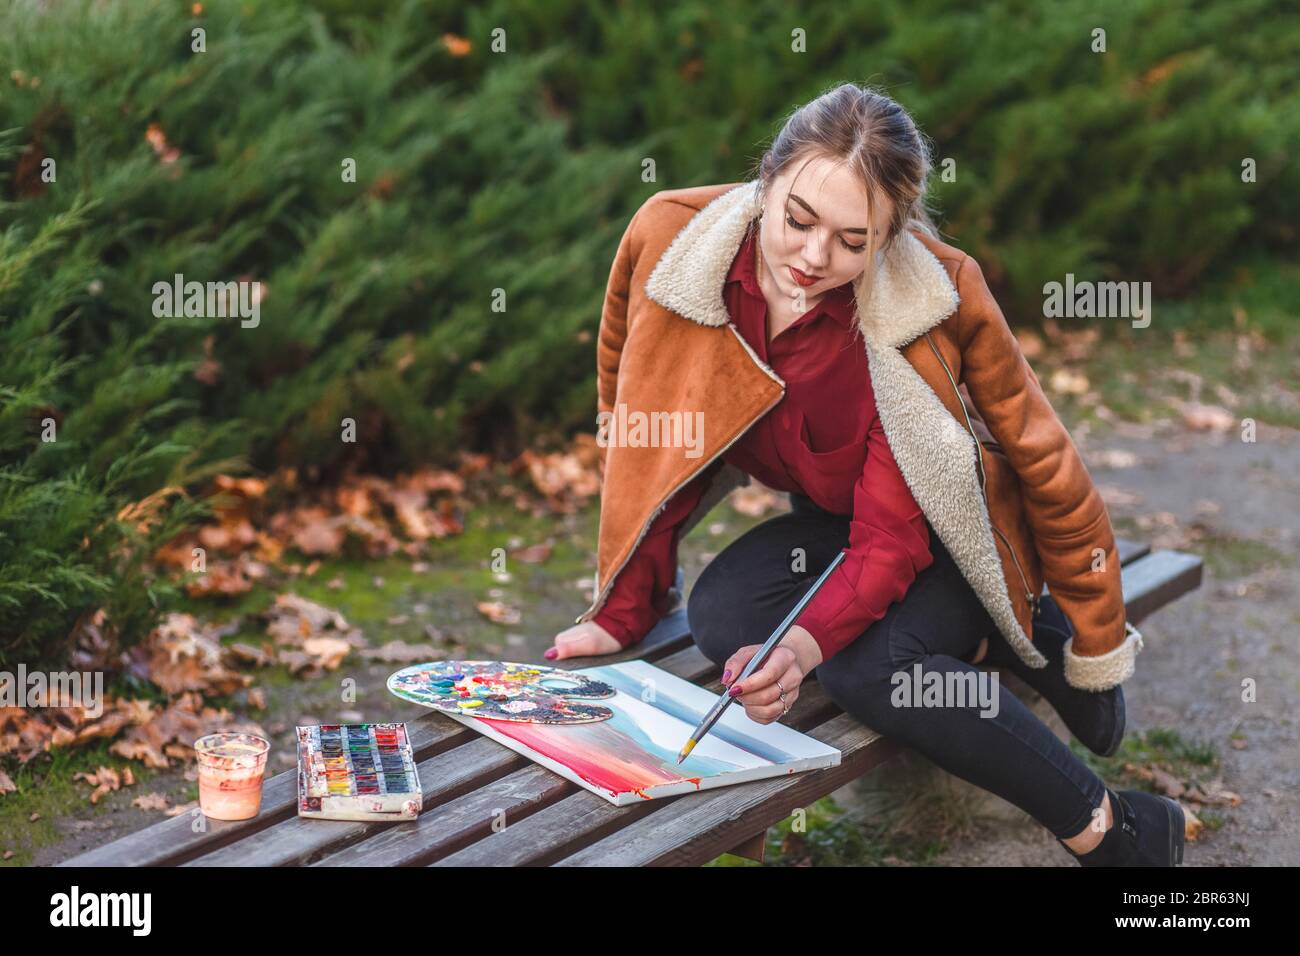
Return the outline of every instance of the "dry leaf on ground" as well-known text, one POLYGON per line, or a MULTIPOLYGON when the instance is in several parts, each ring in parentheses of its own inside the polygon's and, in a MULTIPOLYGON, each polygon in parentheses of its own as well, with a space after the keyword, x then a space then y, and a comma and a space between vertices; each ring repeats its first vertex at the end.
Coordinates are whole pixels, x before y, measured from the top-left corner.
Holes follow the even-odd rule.
POLYGON ((136 797, 132 802, 132 806, 140 809, 165 811, 169 809, 170 805, 169 801, 164 795, 154 792, 148 794, 136 797))
POLYGON ((478 611, 494 623, 505 624, 516 624, 520 622, 521 616, 519 610, 499 601, 477 602, 476 606, 478 611))

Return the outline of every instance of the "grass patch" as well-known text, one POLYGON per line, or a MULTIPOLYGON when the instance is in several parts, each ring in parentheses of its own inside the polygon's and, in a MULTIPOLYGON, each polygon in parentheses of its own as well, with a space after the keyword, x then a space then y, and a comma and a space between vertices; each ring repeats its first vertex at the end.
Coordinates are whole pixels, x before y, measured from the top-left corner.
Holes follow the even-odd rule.
MULTIPOLYGON (((136 781, 135 786, 122 788, 136 795, 149 792, 144 785, 159 773, 136 762, 128 761, 109 753, 110 742, 102 739, 76 748, 56 748, 21 765, 14 761, 6 761, 4 766, 18 790, 0 797, 0 855, 11 850, 15 855, 0 865, 29 866, 36 851, 65 839, 67 835, 57 825, 57 821, 101 817, 110 812, 108 805, 115 794, 105 795, 95 806, 88 803, 93 786, 83 781, 74 780, 75 773, 92 772, 104 765, 119 772, 129 767, 136 781), (39 820, 30 820, 33 813, 39 813, 39 820)), ((193 784, 193 794, 185 799, 197 799, 197 784, 193 784)))
POLYGON ((1286 556, 1263 541, 1256 539, 1246 539, 1224 534, 1205 536, 1198 544, 1198 550, 1203 557, 1207 568, 1216 578, 1225 579, 1247 576, 1269 567, 1286 564, 1286 556))
POLYGON ((1151 783, 1127 767, 1157 767, 1185 782, 1200 784, 1214 778, 1221 771, 1221 761, 1216 746, 1208 740, 1189 740, 1175 730, 1164 728, 1153 728, 1144 732, 1126 736, 1118 752, 1110 757, 1100 757, 1090 752, 1076 740, 1071 739, 1070 746, 1073 752, 1113 787, 1157 792, 1151 783))
MULTIPOLYGON (((916 755, 904 752, 892 761, 852 783, 853 805, 843 806, 830 795, 815 802, 802 815, 795 813, 768 829, 764 866, 852 866, 931 865, 954 840, 975 832, 980 794, 916 755)), ((757 862, 725 853, 707 866, 759 866, 757 862)))

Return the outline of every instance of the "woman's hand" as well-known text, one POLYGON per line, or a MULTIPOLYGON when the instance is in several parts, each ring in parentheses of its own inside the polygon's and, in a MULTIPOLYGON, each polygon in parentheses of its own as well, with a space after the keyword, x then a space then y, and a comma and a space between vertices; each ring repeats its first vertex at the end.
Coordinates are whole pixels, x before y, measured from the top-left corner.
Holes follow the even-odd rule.
POLYGON ((765 724, 780 718, 797 700, 802 680, 823 660, 820 647, 809 631, 799 625, 792 625, 761 667, 742 682, 735 681, 740 673, 762 646, 758 644, 741 647, 724 665, 722 682, 743 706, 751 719, 765 724), (784 705, 780 697, 783 690, 785 698, 784 705))
POLYGON ((555 638, 554 646, 546 651, 544 656, 549 660, 559 660, 571 657, 602 655, 618 652, 623 648, 614 637, 602 627, 593 621, 586 621, 560 632, 555 638))
POLYGON ((750 719, 762 724, 770 723, 780 718, 794 706, 805 671, 795 650, 783 640, 775 648, 761 667, 742 682, 734 680, 761 648, 761 643, 740 648, 724 665, 723 683, 729 687, 729 693, 742 705, 750 719), (780 697, 784 691, 784 704, 780 697))

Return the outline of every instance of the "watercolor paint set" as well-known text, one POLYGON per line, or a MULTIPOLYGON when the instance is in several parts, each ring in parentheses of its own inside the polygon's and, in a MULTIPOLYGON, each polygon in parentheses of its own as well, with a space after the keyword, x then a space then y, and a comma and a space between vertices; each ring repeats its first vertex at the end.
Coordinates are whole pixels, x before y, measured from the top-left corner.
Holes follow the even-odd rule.
POLYGON ((316 819, 351 820, 409 820, 417 817, 422 807, 422 793, 405 723, 371 723, 367 724, 328 724, 297 727, 299 816, 316 819))

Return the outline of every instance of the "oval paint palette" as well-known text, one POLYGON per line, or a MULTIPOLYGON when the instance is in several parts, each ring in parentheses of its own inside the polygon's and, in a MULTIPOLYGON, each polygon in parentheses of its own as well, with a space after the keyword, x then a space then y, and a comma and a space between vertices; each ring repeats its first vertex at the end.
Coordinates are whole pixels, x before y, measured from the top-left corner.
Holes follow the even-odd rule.
POLYGON ((456 715, 522 722, 556 724, 583 723, 608 719, 614 713, 606 707, 578 702, 612 697, 617 692, 609 685, 574 672, 544 666, 501 661, 458 661, 453 660, 417 664, 393 673, 387 680, 388 689, 399 698, 456 715))

